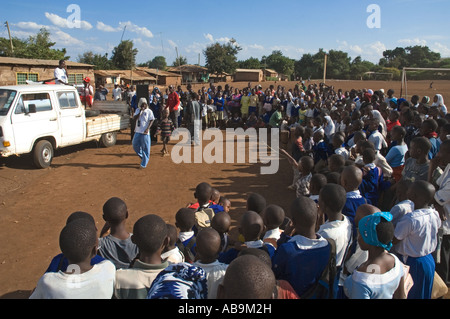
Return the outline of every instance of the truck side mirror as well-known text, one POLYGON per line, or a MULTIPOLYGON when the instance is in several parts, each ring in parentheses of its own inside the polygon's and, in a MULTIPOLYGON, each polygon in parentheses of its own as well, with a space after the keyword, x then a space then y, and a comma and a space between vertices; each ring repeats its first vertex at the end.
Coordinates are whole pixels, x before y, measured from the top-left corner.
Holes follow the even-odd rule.
POLYGON ((34 113, 38 112, 36 110, 36 105, 34 104, 29 104, 29 113, 34 113))

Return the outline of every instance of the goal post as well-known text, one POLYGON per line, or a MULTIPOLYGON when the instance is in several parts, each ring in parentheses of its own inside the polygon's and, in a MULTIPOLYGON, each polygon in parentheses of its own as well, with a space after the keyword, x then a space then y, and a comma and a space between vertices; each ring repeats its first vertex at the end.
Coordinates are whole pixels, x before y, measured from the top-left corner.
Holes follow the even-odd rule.
POLYGON ((400 97, 408 98, 407 79, 407 71, 450 71, 450 68, 418 68, 404 67, 402 71, 400 97))

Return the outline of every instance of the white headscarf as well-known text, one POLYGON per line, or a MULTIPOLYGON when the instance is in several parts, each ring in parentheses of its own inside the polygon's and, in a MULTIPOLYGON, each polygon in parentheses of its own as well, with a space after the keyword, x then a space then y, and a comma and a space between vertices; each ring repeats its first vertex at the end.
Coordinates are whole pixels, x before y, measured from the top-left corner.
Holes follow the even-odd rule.
POLYGON ((147 99, 143 97, 141 98, 140 99, 138 103, 138 108, 140 109, 142 104, 144 103, 148 105, 147 100, 147 99))
POLYGON ((440 94, 436 94, 437 100, 437 102, 435 102, 431 105, 434 106, 445 106, 444 101, 444 99, 442 95, 440 94))
POLYGON ((381 126, 382 124, 382 135, 385 137, 387 133, 387 126, 385 120, 381 114, 378 110, 372 110, 373 119, 374 118, 380 119, 379 120, 381 126))

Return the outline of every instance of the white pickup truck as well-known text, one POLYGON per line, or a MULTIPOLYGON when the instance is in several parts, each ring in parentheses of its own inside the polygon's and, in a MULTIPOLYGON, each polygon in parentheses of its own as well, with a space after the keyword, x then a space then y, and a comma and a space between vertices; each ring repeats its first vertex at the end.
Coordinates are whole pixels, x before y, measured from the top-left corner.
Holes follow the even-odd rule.
MULTIPOLYGON (((125 101, 118 109, 123 111, 108 113, 97 110, 97 116, 91 116, 92 110, 86 111, 80 100, 79 93, 75 87, 63 85, 51 85, 40 84, 36 85, 28 85, 6 86, 0 87, 0 157, 8 157, 14 155, 31 154, 36 168, 46 168, 50 166, 56 149, 92 141, 98 141, 105 147, 110 147, 116 144, 118 132, 128 128, 130 124, 130 116, 125 101)), ((95 103, 91 109, 95 109, 95 103)))

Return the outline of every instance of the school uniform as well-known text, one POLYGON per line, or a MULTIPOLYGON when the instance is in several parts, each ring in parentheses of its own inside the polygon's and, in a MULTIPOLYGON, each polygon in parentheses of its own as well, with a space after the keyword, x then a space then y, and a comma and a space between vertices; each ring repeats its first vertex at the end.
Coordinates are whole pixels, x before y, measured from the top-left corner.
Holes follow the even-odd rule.
POLYGON ((296 235, 291 238, 286 238, 288 241, 279 245, 272 260, 273 269, 276 279, 281 280, 287 280, 292 286, 296 292, 300 297, 304 293, 319 279, 323 271, 328 264, 331 248, 327 240, 323 237, 319 235, 314 240, 300 235, 296 235))
POLYGON ((380 185, 383 180, 383 174, 382 170, 373 163, 370 163, 365 165, 369 170, 363 176, 362 182, 359 187, 362 196, 366 198, 368 203, 374 206, 378 206, 379 195, 380 185))
MULTIPOLYGON (((244 242, 247 248, 255 248, 264 250, 269 254, 270 258, 272 258, 275 252, 275 248, 273 245, 264 243, 261 239, 256 241, 250 241, 244 242)), ((222 263, 229 264, 236 258, 237 258, 240 251, 234 248, 230 248, 230 249, 223 253, 220 253, 219 256, 218 261, 222 263)))
POLYGON ((161 259, 168 262, 170 264, 174 264, 184 262, 185 260, 184 256, 177 246, 174 248, 166 252, 161 254, 161 259))
POLYGON ((196 243, 196 239, 194 231, 190 231, 188 232, 180 232, 178 236, 177 245, 180 250, 183 254, 186 262, 193 262, 196 253, 195 249, 196 243))
POLYGON ((352 222, 354 225, 354 220, 356 213, 357 208, 362 205, 367 203, 366 199, 362 196, 361 197, 361 193, 359 190, 355 190, 346 193, 346 202, 342 210, 342 213, 349 218, 352 222))
POLYGON ((410 212, 414 211, 414 204, 411 200, 407 199, 400 202, 399 202, 391 208, 390 213, 392 214, 393 218, 391 222, 393 223, 394 227, 395 227, 400 219, 405 215, 410 212))
POLYGON ((113 295, 116 275, 116 269, 113 263, 108 260, 105 260, 95 265, 89 271, 79 274, 68 274, 62 271, 45 273, 39 280, 35 289, 29 299, 111 299, 113 295))
POLYGON ((206 264, 199 261, 196 261, 193 265, 201 268, 205 271, 206 275, 207 284, 208 292, 208 299, 217 299, 217 293, 218 287, 222 282, 226 272, 228 265, 215 260, 214 262, 206 264))
POLYGON ((394 255, 390 254, 395 260, 395 264, 393 268, 383 274, 361 272, 356 270, 349 276, 347 278, 344 283, 344 292, 349 299, 392 299, 394 294, 398 287, 401 279, 404 274, 403 266, 400 260, 394 255))
POLYGON ((116 282, 114 292, 114 296, 118 299, 146 299, 149 288, 158 274, 171 264, 167 260, 160 264, 148 264, 136 259, 131 268, 118 270, 116 273, 116 282))
POLYGON ((368 138, 368 141, 372 142, 374 145, 376 151, 379 151, 384 148, 388 148, 386 147, 388 146, 382 134, 377 130, 376 130, 372 132, 368 138))
POLYGON ((106 236, 99 239, 99 247, 98 254, 102 257, 113 262, 117 269, 128 268, 130 264, 138 254, 139 250, 136 244, 133 243, 131 239, 132 233, 128 238, 123 240, 118 238, 111 235, 106 236))
POLYGON ((401 261, 410 267, 410 273, 414 282, 414 286, 411 289, 408 295, 408 299, 430 299, 431 295, 435 270, 435 262, 431 254, 434 252, 437 246, 437 235, 439 227, 441 227, 441 221, 439 215, 434 209, 427 208, 417 209, 410 213, 403 216, 398 222, 395 228, 394 235, 400 242, 395 245, 394 249, 401 261))

